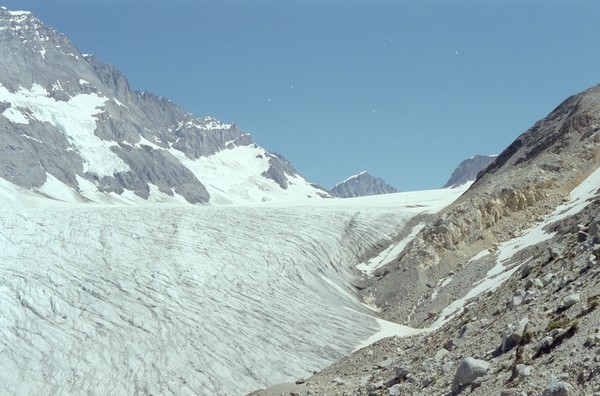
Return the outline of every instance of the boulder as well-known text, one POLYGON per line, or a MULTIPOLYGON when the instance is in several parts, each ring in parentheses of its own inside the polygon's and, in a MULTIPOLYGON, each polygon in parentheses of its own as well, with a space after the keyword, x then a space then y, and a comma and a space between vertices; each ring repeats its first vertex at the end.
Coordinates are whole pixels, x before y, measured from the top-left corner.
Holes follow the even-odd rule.
POLYGON ((516 373, 518 377, 527 377, 531 375, 532 367, 528 365, 522 364, 517 364, 515 367, 515 373, 516 373))
POLYGON ((566 308, 565 309, 569 308, 579 302, 580 302, 580 297, 579 293, 573 293, 564 297, 562 301, 562 308, 566 308))
POLYGON ((511 299, 509 303, 510 308, 515 308, 522 304, 523 300, 523 299, 526 295, 525 291, 521 289, 518 289, 514 294, 511 299))
POLYGON ((559 381, 554 375, 550 375, 548 381, 547 387, 543 390, 542 396, 571 396, 575 394, 574 388, 568 383, 563 381, 559 381))
POLYGON ((600 218, 595 218, 589 225, 588 227, 589 235, 591 238, 590 242, 593 244, 599 243, 600 239, 600 218))
POLYGON ((388 395, 392 396, 396 396, 401 394, 401 386, 400 384, 396 384, 388 389, 388 395))
POLYGON ((401 367, 396 368, 395 373, 395 380, 400 381, 404 381, 407 377, 411 370, 409 367, 405 366, 401 366, 401 367))
POLYGON ((484 376, 491 364, 483 360, 467 357, 458 366, 453 380, 452 389, 455 393, 459 393, 463 388, 463 387, 471 384, 481 377, 484 376))
POLYGON ((552 280, 554 276, 554 274, 552 273, 547 273, 541 280, 544 286, 547 286, 552 280))
POLYGON ((501 349, 503 353, 508 351, 520 343, 523 337, 526 327, 529 322, 529 318, 524 318, 515 325, 511 325, 505 333, 502 343, 501 349))
POLYGON ((438 362, 442 362, 444 359, 449 353, 448 349, 442 348, 435 354, 435 361, 438 362))
POLYGON ((541 288, 544 286, 543 282, 539 279, 537 278, 533 278, 535 279, 528 279, 525 285, 525 289, 528 290, 533 287, 536 288, 541 288))

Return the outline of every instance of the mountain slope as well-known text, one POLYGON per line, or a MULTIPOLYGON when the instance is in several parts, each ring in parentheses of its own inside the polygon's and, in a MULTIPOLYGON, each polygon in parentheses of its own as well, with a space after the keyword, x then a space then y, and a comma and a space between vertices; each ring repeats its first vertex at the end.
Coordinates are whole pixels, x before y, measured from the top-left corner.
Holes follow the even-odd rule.
POLYGON ((349 393, 382 395, 399 394, 428 395, 432 394, 515 395, 527 394, 564 395, 594 394, 600 390, 596 353, 600 340, 597 325, 600 313, 598 309, 600 227, 597 215, 600 199, 600 86, 595 86, 566 100, 546 117, 520 136, 486 169, 460 198, 427 221, 408 223, 399 241, 387 250, 397 252, 368 273, 368 285, 362 290, 364 301, 380 306, 382 317, 423 330, 424 334, 406 339, 396 337, 384 339, 344 359, 306 381, 302 386, 290 384, 257 393, 294 392, 300 394, 349 393))
POLYGON ((476 180, 478 174, 490 165, 495 160, 497 156, 486 156, 476 155, 461 162, 453 172, 450 178, 442 188, 450 188, 474 181, 476 180))
POLYGON ((63 35, 45 26, 30 13, 2 8, 0 12, 0 52, 7 55, 0 58, 0 177, 19 186, 35 191, 45 190, 44 195, 52 195, 48 182, 61 190, 72 189, 80 201, 121 202, 149 200, 197 203, 227 203, 327 196, 325 192, 310 185, 280 156, 268 152, 254 144, 250 135, 241 131, 235 124, 224 124, 210 117, 196 118, 167 100, 146 92, 132 91, 124 75, 111 66, 99 62, 94 56, 84 55, 63 35), (214 168, 205 173, 201 161, 212 158, 207 167, 217 162, 225 173, 219 178, 214 178, 214 168))
POLYGON ((397 259, 403 264, 402 274, 398 271, 391 271, 378 282, 379 297, 389 305, 383 310, 393 318, 417 324, 427 319, 427 313, 443 305, 448 296, 441 292, 436 301, 417 303, 429 289, 428 284, 435 284, 451 271, 455 271, 464 264, 464 256, 469 257, 506 240, 528 228, 562 202, 568 193, 600 165, 600 137, 598 133, 600 122, 600 87, 596 86, 566 100, 544 119, 538 122, 501 153, 495 161, 483 172, 462 197, 440 214, 438 219, 427 225, 397 259), (398 279, 409 275, 418 281, 411 284, 397 285, 398 279), (406 316, 413 309, 416 315, 406 316))
POLYGON ((366 170, 356 175, 355 175, 337 184, 328 191, 334 196, 342 198, 347 198, 392 193, 396 193, 399 191, 393 187, 386 184, 384 180, 380 178, 376 178, 370 175, 366 170))

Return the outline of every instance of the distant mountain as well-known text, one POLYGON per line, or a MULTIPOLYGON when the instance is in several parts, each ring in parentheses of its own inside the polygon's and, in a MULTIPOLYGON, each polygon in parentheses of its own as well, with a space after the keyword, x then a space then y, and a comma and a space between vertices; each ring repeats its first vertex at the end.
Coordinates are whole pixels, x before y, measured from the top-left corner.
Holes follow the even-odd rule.
POLYGON ((487 156, 476 155, 461 162, 453 172, 450 178, 442 188, 449 188, 454 187, 476 180, 478 173, 486 169, 497 157, 497 155, 487 156))
POLYGON ((254 143, 251 136, 232 123, 222 123, 211 117, 197 118, 166 99, 147 92, 132 91, 124 75, 112 66, 100 62, 92 55, 82 54, 67 37, 46 26, 30 13, 0 8, 0 15, 0 145, 0 177, 17 186, 44 197, 67 201, 118 202, 154 202, 221 203, 265 201, 324 196, 329 194, 308 183, 282 156, 268 152, 254 143))
POLYGON ((334 196, 342 198, 346 198, 364 196, 392 193, 396 193, 399 191, 391 186, 385 183, 384 179, 372 177, 367 171, 364 171, 359 174, 353 176, 337 184, 331 188, 330 193, 334 196))

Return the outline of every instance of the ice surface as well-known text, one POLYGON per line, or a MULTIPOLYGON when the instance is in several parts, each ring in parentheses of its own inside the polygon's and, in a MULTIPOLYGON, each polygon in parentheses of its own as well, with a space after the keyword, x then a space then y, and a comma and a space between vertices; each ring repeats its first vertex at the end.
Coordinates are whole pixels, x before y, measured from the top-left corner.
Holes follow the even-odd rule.
MULTIPOLYGON (((353 268, 368 247, 393 235, 407 219, 428 208, 439 208, 443 199, 433 193, 393 194, 342 200, 307 200, 302 204, 276 204, 199 207, 188 205, 156 205, 131 201, 138 206, 110 206, 94 204, 67 204, 47 199, 0 179, 0 217, 2 221, 0 240, 0 379, 7 394, 52 394, 93 392, 103 394, 239 394, 275 383, 306 376, 360 346, 386 335, 413 331, 373 318, 374 312, 363 305, 350 284, 355 275, 353 268), (433 203, 422 200, 428 195, 433 203)), ((57 199, 70 200, 71 190, 51 176, 40 192, 57 199)), ((78 176, 79 187, 83 196, 94 191, 94 184, 78 176)))

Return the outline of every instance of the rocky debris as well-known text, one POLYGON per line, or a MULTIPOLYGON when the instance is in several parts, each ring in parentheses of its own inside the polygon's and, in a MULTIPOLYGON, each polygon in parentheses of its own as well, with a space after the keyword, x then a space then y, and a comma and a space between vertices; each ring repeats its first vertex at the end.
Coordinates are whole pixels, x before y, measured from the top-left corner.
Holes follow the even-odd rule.
MULTIPOLYGON (((460 288, 449 285, 436 293, 436 299, 431 299, 431 285, 435 285, 452 271, 457 272, 452 282, 456 285, 465 277, 477 270, 485 272, 490 269, 478 264, 491 265, 489 261, 479 258, 477 268, 467 265, 468 260, 484 250, 493 251, 495 246, 518 235, 540 221, 566 199, 566 194, 600 165, 599 143, 600 137, 600 86, 596 86, 565 101, 544 119, 535 124, 497 157, 458 200, 437 214, 408 245, 394 263, 382 269, 382 275, 365 292, 380 301, 383 318, 416 327, 423 326, 433 319, 428 312, 440 312, 440 306, 460 296, 460 288), (411 282, 402 281, 409 278, 411 282)), ((551 260, 557 260, 563 252, 547 247, 551 260)), ((532 296, 527 301, 534 301, 532 296)))
POLYGON ((454 378, 452 386, 452 392, 459 393, 465 386, 473 384, 477 379, 485 375, 489 368, 490 364, 487 362, 482 360, 468 357, 464 359, 458 366, 454 378))
POLYGON ((545 392, 565 392, 570 395, 600 395, 600 308, 600 244, 594 238, 599 229, 600 198, 598 194, 585 202, 582 211, 569 214, 539 230, 543 237, 537 242, 514 245, 509 259, 505 257, 507 244, 541 221, 559 205, 568 201, 568 193, 600 165, 600 92, 599 86, 567 100, 547 117, 532 127, 494 161, 459 200, 427 221, 425 227, 394 261, 380 271, 361 292, 374 298, 384 318, 430 330, 420 335, 404 338, 390 337, 356 352, 309 379, 310 394, 343 394, 339 387, 334 391, 326 386, 340 372, 346 372, 344 390, 354 395, 387 395, 392 386, 402 394, 421 395, 447 395, 454 390, 474 395, 539 395, 545 392), (487 370, 472 380, 456 379, 466 357, 475 357, 488 364, 487 370), (482 279, 493 282, 504 275, 508 277, 477 296, 464 296, 474 288, 483 288, 482 279), (403 380, 396 379, 395 367, 409 365, 411 370, 403 380), (455 302, 463 307, 448 315, 444 309, 455 302), (384 357, 392 362, 387 366, 374 366, 373 362, 382 361, 384 357), (500 261, 505 271, 500 273, 495 269, 500 261), (556 381, 548 382, 549 373, 557 377, 556 381))
POLYGON ((568 395, 592 395, 600 390, 600 373, 597 368, 600 363, 600 292, 600 266, 589 267, 589 253, 592 248, 587 241, 577 243, 578 223, 587 224, 600 209, 600 196, 582 212, 553 226, 554 237, 540 245, 525 250, 516 260, 531 260, 526 276, 519 270, 502 285, 469 305, 469 309, 434 332, 406 338, 394 337, 382 340, 351 355, 312 377, 293 390, 300 395, 346 394, 351 395, 387 395, 391 393, 418 395, 447 395, 452 392, 455 378, 466 356, 477 357, 488 365, 488 370, 468 384, 469 380, 457 379, 461 394, 488 396, 493 394, 516 395, 539 395, 546 390, 554 392, 564 392, 568 395), (520 290, 538 292, 530 303, 523 302, 511 310, 506 303, 520 290), (561 309, 564 301, 573 299, 572 294, 579 294, 579 302, 566 309, 561 309), (340 387, 331 381, 340 377, 346 384, 340 387), (549 372, 558 378, 555 382, 548 383, 549 372), (554 246, 552 253, 547 246, 554 246))

